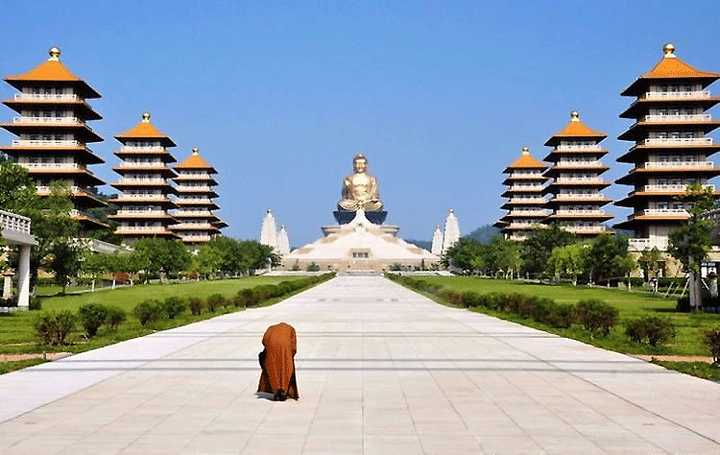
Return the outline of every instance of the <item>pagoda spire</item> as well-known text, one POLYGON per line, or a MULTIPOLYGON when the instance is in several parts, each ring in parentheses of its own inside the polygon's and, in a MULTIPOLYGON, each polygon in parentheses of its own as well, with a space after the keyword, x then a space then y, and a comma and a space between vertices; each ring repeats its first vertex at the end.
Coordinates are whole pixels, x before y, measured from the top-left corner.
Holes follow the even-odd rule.
POLYGON ((277 236, 277 251, 279 255, 284 256, 288 255, 290 252, 289 237, 285 226, 282 224, 277 236))
POLYGON ((443 249, 443 234, 440 225, 436 225, 433 236, 431 249, 431 253, 438 256, 442 255, 443 249))
POLYGON ((277 233, 277 226, 272 210, 268 208, 262 222, 259 243, 272 247, 276 251, 278 246, 277 233))
POLYGON ((445 221, 445 227, 443 236, 442 251, 443 254, 455 244, 460 238, 460 234, 459 223, 452 207, 449 211, 445 221))

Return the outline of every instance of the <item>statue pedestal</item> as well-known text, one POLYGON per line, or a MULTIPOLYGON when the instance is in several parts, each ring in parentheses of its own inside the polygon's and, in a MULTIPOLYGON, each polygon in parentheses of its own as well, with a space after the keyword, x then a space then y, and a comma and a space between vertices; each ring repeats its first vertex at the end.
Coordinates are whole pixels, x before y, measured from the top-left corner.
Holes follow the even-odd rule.
MULTIPOLYGON (((350 223, 355 217, 357 212, 353 211, 345 210, 335 210, 333 214, 338 223, 341 225, 350 223)), ((387 217, 387 211, 367 211, 364 212, 366 219, 374 224, 380 225, 384 224, 387 217)))

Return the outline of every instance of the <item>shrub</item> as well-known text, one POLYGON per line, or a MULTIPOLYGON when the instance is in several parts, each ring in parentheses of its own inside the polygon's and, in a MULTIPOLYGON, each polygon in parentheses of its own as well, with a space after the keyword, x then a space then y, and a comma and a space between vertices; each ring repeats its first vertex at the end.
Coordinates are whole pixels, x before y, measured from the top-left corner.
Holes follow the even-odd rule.
POLYGON ((29 301, 29 305, 28 309, 31 311, 38 311, 42 309, 42 303, 39 297, 31 297, 29 301))
POLYGON ((57 345, 64 344, 67 337, 74 328, 76 323, 76 316, 71 310, 64 310, 59 312, 47 312, 38 316, 34 323, 36 333, 41 340, 43 344, 52 345, 57 345))
POLYGON ((466 291, 462 293, 462 298, 464 306, 469 307, 476 307, 480 305, 481 297, 477 292, 470 291, 466 291))
POLYGON ((221 294, 213 294, 208 297, 206 301, 206 305, 209 311, 214 313, 219 307, 224 306, 226 301, 225 297, 221 294))
POLYGON ((196 297, 192 297, 188 299, 188 304, 192 315, 200 315, 202 312, 205 305, 205 302, 200 298, 196 297))
POLYGON ((556 328, 569 328, 576 321, 576 309, 575 305, 567 303, 568 304, 559 304, 555 303, 550 313, 546 322, 549 325, 556 328))
POLYGON ((461 292, 454 291, 450 291, 448 290, 445 294, 445 298, 450 304, 459 306, 463 306, 463 296, 461 292))
POLYGON ((108 315, 108 308, 104 305, 93 303, 89 303, 80 307, 78 311, 78 315, 80 323, 84 329, 88 338, 94 337, 97 333, 100 327, 106 322, 108 315))
POLYGON ((576 308, 577 319, 583 326, 587 330, 591 332, 591 335, 596 335, 607 336, 611 328, 616 324, 620 312, 614 307, 601 300, 593 299, 579 301, 576 308))
POLYGON ((667 318, 663 318, 655 316, 647 316, 627 322, 625 329, 626 334, 633 342, 640 343, 646 342, 652 346, 656 346, 664 343, 675 337, 675 329, 671 321, 667 318))
POLYGON ((494 293, 489 293, 481 295, 479 303, 480 305, 492 310, 499 310, 501 307, 501 298, 500 294, 494 293))
POLYGON ((320 266, 314 262, 313 262, 307 266, 306 270, 309 272, 315 272, 320 271, 320 266))
POLYGON ((259 302, 262 302, 271 299, 280 295, 279 288, 274 285, 261 285, 253 288, 253 291, 256 295, 259 302))
POLYGON ((113 306, 109 306, 107 309, 106 323, 109 327, 113 331, 117 330, 118 326, 127 319, 126 312, 121 308, 113 306))
POLYGON ((705 343, 711 353, 714 365, 720 365, 720 328, 715 328, 705 332, 705 343))
POLYGON ((147 300, 135 306, 133 311, 134 315, 138 319, 142 326, 147 326, 163 318, 164 312, 161 302, 154 300, 147 300))
POLYGON ((163 311, 169 319, 174 319, 181 314, 186 311, 187 307, 186 303, 182 298, 178 297, 168 297, 163 301, 162 306, 163 311))
POLYGON ((242 289, 238 292, 237 296, 242 303, 246 307, 255 307, 258 303, 258 299, 253 289, 248 288, 242 289))

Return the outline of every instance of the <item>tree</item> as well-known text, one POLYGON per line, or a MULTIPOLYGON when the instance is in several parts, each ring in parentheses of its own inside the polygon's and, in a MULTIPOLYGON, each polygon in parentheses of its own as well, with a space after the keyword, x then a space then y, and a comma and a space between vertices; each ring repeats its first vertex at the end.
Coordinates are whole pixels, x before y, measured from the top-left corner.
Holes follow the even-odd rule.
MULTIPOLYGON (((638 259, 638 262, 646 272, 646 278, 652 278, 657 279, 663 260, 662 255, 656 246, 651 249, 647 249, 643 251, 638 259)), ((656 280, 653 288, 653 292, 657 292, 657 282, 656 280)))
POLYGON ((568 245, 554 248, 550 255, 548 263, 548 272, 553 274, 557 277, 566 277, 571 279, 574 287, 577 283, 578 276, 582 274, 586 267, 586 263, 589 255, 589 245, 581 243, 576 243, 568 245))
POLYGON ((39 197, 37 196, 36 187, 25 168, 8 161, 0 161, 0 209, 29 217, 31 213, 39 208, 39 197))
POLYGON ((192 257, 192 271, 206 277, 210 275, 214 274, 218 271, 225 270, 225 258, 222 250, 218 248, 212 241, 198 248, 197 254, 192 257))
POLYGON ((494 271, 502 270, 512 278, 512 273, 519 271, 523 264, 523 260, 520 247, 517 242, 506 239, 498 234, 490 242, 486 249, 486 261, 489 268, 494 271))
POLYGON ((682 264, 684 270, 689 274, 689 295, 690 305, 695 311, 701 307, 700 279, 701 281, 700 268, 711 248, 711 235, 715 224, 703 215, 714 206, 714 190, 697 184, 689 186, 686 193, 681 199, 690 215, 687 223, 670 233, 668 252, 682 264))
POLYGON ((555 223, 544 229, 539 229, 530 234, 527 239, 523 242, 522 255, 524 259, 523 268, 525 272, 534 275, 542 274, 546 271, 549 258, 553 248, 569 245, 575 241, 575 235, 563 229, 555 223))
POLYGON ((171 240, 155 238, 145 238, 138 241, 134 244, 135 251, 131 253, 142 267, 142 270, 151 275, 157 275, 162 271, 170 275, 176 275, 190 266, 191 260, 191 254, 183 243, 178 240, 171 240))
POLYGON ((624 277, 635 268, 635 262, 628 250, 628 242, 626 237, 618 235, 603 234, 593 239, 588 253, 586 265, 586 271, 591 281, 600 282, 605 280, 609 286, 612 277, 624 277))
POLYGON ((474 260, 484 255, 485 246, 476 240, 466 237, 462 237, 451 247, 446 251, 442 258, 442 263, 447 267, 453 267, 464 271, 469 270, 476 270, 474 267, 474 260))
POLYGON ((53 243, 49 252, 44 261, 46 268, 53 271, 55 283, 62 287, 62 294, 65 294, 68 285, 71 279, 78 276, 82 266, 82 262, 85 250, 79 241, 69 241, 67 242, 57 242, 53 243))

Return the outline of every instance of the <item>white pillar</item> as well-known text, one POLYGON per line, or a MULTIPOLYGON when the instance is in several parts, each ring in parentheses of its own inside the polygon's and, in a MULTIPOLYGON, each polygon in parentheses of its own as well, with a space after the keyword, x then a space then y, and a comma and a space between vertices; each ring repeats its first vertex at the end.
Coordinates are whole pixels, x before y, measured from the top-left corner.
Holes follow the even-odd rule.
POLYGON ((17 273, 18 278, 18 307, 20 308, 29 309, 29 303, 30 297, 29 293, 30 277, 30 260, 31 246, 27 245, 23 245, 19 247, 20 251, 19 265, 17 273))

